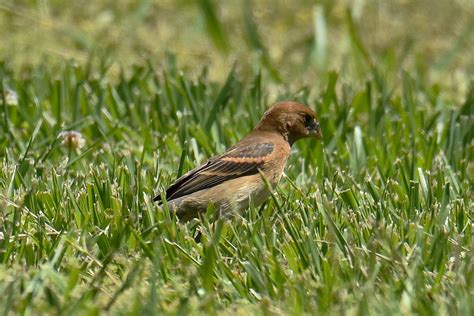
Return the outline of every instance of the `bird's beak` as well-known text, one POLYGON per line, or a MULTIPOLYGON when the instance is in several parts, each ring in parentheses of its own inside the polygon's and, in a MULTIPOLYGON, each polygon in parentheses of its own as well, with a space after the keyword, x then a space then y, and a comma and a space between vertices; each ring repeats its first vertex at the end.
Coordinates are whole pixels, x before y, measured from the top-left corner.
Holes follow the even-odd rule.
POLYGON ((313 120, 308 127, 309 133, 309 137, 318 139, 322 139, 322 134, 320 125, 318 121, 317 120, 313 120))

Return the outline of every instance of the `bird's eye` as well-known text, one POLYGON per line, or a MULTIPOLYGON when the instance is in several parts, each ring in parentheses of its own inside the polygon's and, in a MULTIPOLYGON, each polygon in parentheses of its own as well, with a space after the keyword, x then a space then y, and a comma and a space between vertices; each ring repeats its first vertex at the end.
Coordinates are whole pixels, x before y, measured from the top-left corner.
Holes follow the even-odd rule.
POLYGON ((306 114, 304 117, 304 122, 307 127, 313 120, 313 119, 310 115, 306 114))

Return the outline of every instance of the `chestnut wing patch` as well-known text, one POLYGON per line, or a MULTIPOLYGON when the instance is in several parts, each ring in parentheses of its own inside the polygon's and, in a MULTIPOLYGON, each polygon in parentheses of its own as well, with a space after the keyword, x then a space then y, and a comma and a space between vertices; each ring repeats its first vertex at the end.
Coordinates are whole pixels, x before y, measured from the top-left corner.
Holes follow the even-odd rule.
MULTIPOLYGON (((166 191, 166 199, 171 200, 205 189, 215 186, 229 180, 244 176, 252 175, 258 173, 260 167, 270 158, 275 146, 271 143, 262 143, 260 144, 233 147, 223 154, 212 158, 203 165, 190 171, 175 181, 166 191)), ((161 201, 161 196, 159 195, 154 198, 154 201, 161 201)))

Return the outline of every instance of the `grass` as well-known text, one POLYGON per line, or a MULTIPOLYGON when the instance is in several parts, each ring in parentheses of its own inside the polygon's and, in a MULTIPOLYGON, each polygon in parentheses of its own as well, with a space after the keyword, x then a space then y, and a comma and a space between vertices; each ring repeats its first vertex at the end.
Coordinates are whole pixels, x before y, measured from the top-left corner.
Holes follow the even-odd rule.
POLYGON ((411 74, 403 74, 401 93, 389 93, 371 79, 360 89, 343 86, 344 94, 336 92, 338 76, 332 72, 316 100, 297 93, 297 98, 318 108, 325 137, 324 143, 302 142, 296 146, 284 179, 272 200, 260 210, 253 209, 234 222, 203 223, 203 242, 197 245, 192 238, 197 223, 180 224, 167 212, 159 211, 151 199, 183 170, 230 145, 255 124, 267 103, 259 75, 250 83, 240 81, 233 71, 224 83, 210 82, 204 75, 190 80, 182 74, 137 67, 131 77, 123 77, 114 85, 104 78, 92 76, 85 68, 65 62, 56 79, 40 68, 18 75, 2 67, 11 86, 18 94, 18 106, 2 105, 2 166, 1 170, 2 232, 0 259, 2 263, 2 305, 19 313, 52 312, 60 313, 91 312, 208 312, 227 311, 284 313, 315 312, 371 312, 465 314, 472 312, 473 277, 472 168, 472 92, 463 104, 453 104, 411 74), (72 129, 80 131, 87 142, 81 150, 62 145, 59 133, 72 129))
MULTIPOLYGON (((64 60, 57 65, 41 63, 20 69, 0 62, 0 278, 0 306, 3 314, 268 314, 373 314, 470 315, 474 313, 473 160, 474 84, 462 80, 465 89, 454 88, 445 82, 450 72, 422 62, 405 68, 404 56, 413 52, 397 49, 374 55, 365 43, 356 20, 349 13, 346 17, 348 53, 342 67, 332 71, 318 70, 319 76, 293 81, 278 73, 252 19, 243 21, 255 49, 261 51, 252 73, 237 65, 218 80, 210 77, 211 69, 203 67, 190 73, 180 71, 179 59, 170 54, 158 66, 151 62, 125 69, 111 78, 109 61, 78 63, 64 60), (285 175, 271 199, 260 209, 251 209, 232 221, 211 221, 213 215, 182 225, 165 209, 160 211, 152 199, 180 174, 231 145, 252 128, 270 103, 290 97, 310 105, 318 111, 324 135, 324 142, 304 141, 296 144, 285 175), (84 147, 64 142, 65 132, 77 130, 85 140, 84 147), (202 230, 202 243, 196 243, 193 238, 198 227, 202 230)), ((227 54, 232 44, 211 0, 199 4, 217 50, 227 54)), ((445 56, 462 53, 460 46, 445 56)), ((251 10, 246 1, 243 10, 251 10)))

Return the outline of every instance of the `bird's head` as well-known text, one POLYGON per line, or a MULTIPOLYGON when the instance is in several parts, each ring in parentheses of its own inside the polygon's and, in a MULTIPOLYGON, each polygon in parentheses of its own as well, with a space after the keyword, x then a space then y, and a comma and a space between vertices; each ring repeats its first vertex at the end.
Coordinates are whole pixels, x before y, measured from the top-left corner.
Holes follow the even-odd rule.
POLYGON ((256 128, 257 130, 268 131, 278 131, 289 143, 291 145, 296 141, 303 138, 313 138, 320 139, 322 138, 322 134, 319 122, 316 118, 316 114, 313 110, 306 106, 297 102, 291 101, 285 101, 274 104, 266 111, 256 128))

